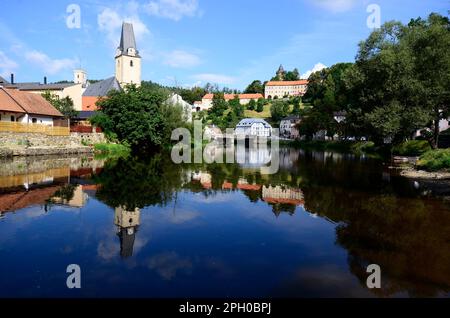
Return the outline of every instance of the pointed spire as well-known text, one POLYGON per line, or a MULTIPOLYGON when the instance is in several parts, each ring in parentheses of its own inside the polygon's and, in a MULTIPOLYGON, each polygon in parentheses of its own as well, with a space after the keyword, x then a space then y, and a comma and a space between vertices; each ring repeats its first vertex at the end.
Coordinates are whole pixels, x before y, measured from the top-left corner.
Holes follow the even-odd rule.
POLYGON ((136 42, 134 33, 133 24, 124 22, 122 26, 121 38, 119 47, 118 48, 120 55, 129 55, 129 49, 133 49, 135 53, 135 55, 138 55, 138 51, 136 46, 136 42))

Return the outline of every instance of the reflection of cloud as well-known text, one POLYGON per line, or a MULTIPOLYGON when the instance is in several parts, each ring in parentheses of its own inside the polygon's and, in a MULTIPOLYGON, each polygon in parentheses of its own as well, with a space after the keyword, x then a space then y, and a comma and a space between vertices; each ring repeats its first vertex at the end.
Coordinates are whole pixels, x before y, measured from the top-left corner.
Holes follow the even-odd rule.
POLYGON ((148 260, 148 268, 157 272, 162 278, 166 280, 170 280, 174 278, 177 274, 177 272, 182 271, 189 273, 191 272, 193 265, 189 258, 184 259, 174 252, 170 252, 157 255, 148 260))
POLYGON ((299 270, 288 280, 276 289, 276 296, 287 297, 320 297, 324 298, 331 297, 373 297, 373 295, 359 283, 358 279, 351 275, 344 269, 331 265, 323 265, 312 268, 303 268, 299 270))
POLYGON ((168 216, 169 222, 173 223, 174 224, 181 224, 189 222, 195 219, 201 215, 197 212, 185 211, 181 211, 177 210, 175 214, 171 214, 168 216))
POLYGON ((100 241, 98 246, 97 249, 97 253, 100 258, 105 261, 110 261, 119 255, 120 251, 120 244, 109 239, 109 240, 100 241))

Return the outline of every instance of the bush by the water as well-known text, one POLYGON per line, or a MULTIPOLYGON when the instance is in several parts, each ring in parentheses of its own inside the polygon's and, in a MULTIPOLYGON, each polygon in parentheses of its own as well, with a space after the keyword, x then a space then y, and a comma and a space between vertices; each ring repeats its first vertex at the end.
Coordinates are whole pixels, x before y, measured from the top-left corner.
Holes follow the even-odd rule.
POLYGON ((419 160, 417 164, 418 168, 423 169, 428 171, 449 170, 450 168, 450 149, 441 149, 429 151, 422 155, 419 160))
POLYGON ((130 147, 126 145, 120 144, 106 143, 102 143, 100 144, 96 144, 94 147, 95 151, 100 154, 114 156, 125 156, 129 154, 130 152, 130 147))
POLYGON ((431 150, 431 147, 428 141, 420 140, 410 140, 412 141, 407 141, 402 143, 398 145, 393 148, 393 153, 394 155, 405 156, 419 156, 431 150))

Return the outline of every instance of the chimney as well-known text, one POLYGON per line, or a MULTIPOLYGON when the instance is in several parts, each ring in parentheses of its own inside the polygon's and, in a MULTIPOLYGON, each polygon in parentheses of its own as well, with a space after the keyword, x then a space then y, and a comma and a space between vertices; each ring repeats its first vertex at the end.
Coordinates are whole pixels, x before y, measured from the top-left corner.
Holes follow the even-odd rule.
POLYGON ((47 85, 47 78, 45 75, 44 80, 44 85, 47 85))
POLYGON ((14 75, 15 74, 11 73, 11 84, 14 84, 14 75))

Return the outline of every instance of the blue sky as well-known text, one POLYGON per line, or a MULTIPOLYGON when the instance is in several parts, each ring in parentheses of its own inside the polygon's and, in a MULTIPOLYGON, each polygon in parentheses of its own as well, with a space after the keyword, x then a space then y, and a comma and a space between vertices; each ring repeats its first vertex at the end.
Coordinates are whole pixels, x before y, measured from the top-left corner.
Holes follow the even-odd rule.
POLYGON ((278 0, 274 1, 258 0, 152 0, 134 1, 74 0, 66 1, 42 0, 38 2, 30 0, 17 0, 2 3, 0 13, 0 74, 8 79, 11 72, 15 72, 17 81, 41 81, 45 75, 50 81, 73 80, 72 69, 81 67, 87 71, 89 79, 102 79, 114 75, 114 53, 119 43, 120 27, 123 20, 134 23, 138 46, 143 58, 143 79, 167 85, 192 86, 211 82, 228 87, 242 89, 254 79, 269 80, 281 63, 288 69, 296 67, 306 76, 308 71, 339 62, 353 61, 357 51, 358 42, 367 37, 371 30, 367 24, 368 13, 367 9, 370 4, 377 4, 381 10, 381 22, 397 19, 407 23, 412 17, 425 16, 434 11, 446 15, 450 7, 450 0, 278 0), (71 3, 80 6, 81 28, 68 28, 66 22, 68 15, 67 8, 71 3))

